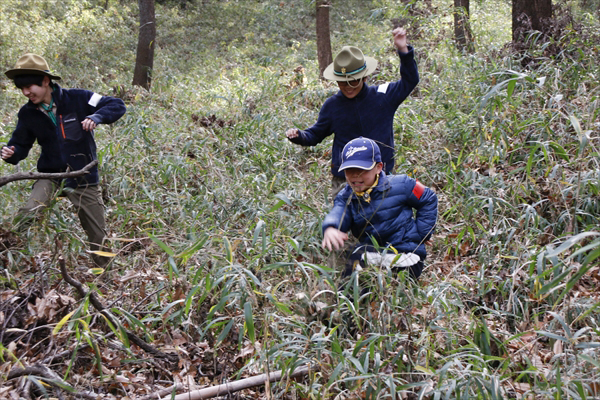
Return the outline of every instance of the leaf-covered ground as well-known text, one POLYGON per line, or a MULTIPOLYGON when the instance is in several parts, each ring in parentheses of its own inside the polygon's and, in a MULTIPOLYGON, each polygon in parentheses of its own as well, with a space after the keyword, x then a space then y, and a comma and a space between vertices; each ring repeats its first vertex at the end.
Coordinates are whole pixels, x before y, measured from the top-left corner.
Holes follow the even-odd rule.
MULTIPOLYGON (((157 47, 151 92, 131 86, 138 28, 136 2, 56 0, 56 4, 5 0, 0 13, 0 67, 6 71, 26 50, 43 54, 68 87, 82 87, 124 98, 129 111, 118 123, 96 129, 103 190, 114 260, 105 272, 91 267, 84 234, 69 202, 61 197, 25 234, 12 233, 11 218, 28 195, 30 183, 17 181, 1 188, 0 271, 0 398, 46 397, 141 398, 158 393, 164 397, 277 370, 290 371, 310 367, 307 376, 244 390, 226 397, 253 398, 592 398, 599 395, 598 325, 600 174, 598 151, 600 127, 598 7, 594 1, 559 3, 551 36, 533 35, 517 52, 510 44, 510 8, 505 2, 489 1, 471 3, 471 21, 477 49, 471 55, 455 50, 450 2, 334 1, 331 11, 332 48, 354 43, 381 62, 371 84, 397 79, 399 66, 391 42, 392 26, 405 25, 416 51, 422 82, 398 111, 395 123, 397 169, 435 189, 440 200, 438 228, 429 246, 426 268, 418 284, 385 270, 365 270, 351 280, 348 290, 339 290, 341 262, 321 248, 321 220, 330 207, 329 182, 330 139, 313 148, 298 148, 283 137, 287 127, 310 127, 325 99, 336 91, 336 86, 318 79, 313 3, 302 1, 176 1, 157 4, 157 47)), ((8 141, 23 97, 6 79, 0 83, 0 135, 8 141)), ((36 148, 17 168, 1 163, 0 175, 35 169, 36 148)))

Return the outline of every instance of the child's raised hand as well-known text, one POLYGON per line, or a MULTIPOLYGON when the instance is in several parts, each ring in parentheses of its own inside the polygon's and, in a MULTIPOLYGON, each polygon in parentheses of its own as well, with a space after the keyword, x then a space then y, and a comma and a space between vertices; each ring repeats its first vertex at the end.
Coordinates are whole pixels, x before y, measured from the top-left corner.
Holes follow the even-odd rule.
POLYGON ((1 150, 1 158, 5 160, 13 156, 14 154, 15 147, 13 146, 7 147, 9 146, 3 146, 1 150))
POLYGON ((288 139, 292 139, 298 137, 298 129, 294 128, 290 128, 292 129, 288 129, 285 134, 288 139))
POLYGON ((328 227, 324 233, 324 237, 322 243, 322 247, 332 251, 332 249, 338 250, 343 247, 344 241, 348 239, 348 235, 345 233, 333 227, 328 227))
POLYGON ((392 32, 393 36, 394 44, 396 46, 397 50, 403 53, 407 53, 408 51, 407 38, 406 30, 403 28, 397 27, 399 28, 395 28, 392 32))

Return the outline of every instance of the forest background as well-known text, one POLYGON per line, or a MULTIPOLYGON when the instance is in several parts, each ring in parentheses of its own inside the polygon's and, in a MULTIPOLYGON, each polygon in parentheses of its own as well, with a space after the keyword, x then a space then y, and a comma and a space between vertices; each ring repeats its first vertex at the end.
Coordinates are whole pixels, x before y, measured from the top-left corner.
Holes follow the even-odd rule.
MULTIPOLYGON (((321 221, 329 208, 331 137, 312 149, 289 144, 283 134, 288 127, 306 128, 316 121, 320 105, 338 90, 334 84, 320 80, 315 41, 315 7, 312 1, 157 1, 155 57, 150 91, 131 85, 139 24, 136 1, 48 1, 2 0, 0 15, 0 69, 7 71, 24 52, 42 53, 65 87, 80 87, 125 99, 128 113, 117 123, 96 129, 103 192, 114 259, 108 271, 90 268, 83 231, 69 203, 61 198, 24 236, 11 233, 10 219, 29 194, 30 181, 13 182, 1 188, 2 226, 0 230, 0 398, 29 395, 137 398, 164 389, 177 393, 271 371, 310 368, 303 378, 241 391, 238 398, 589 398, 600 395, 598 261, 600 90, 600 15, 597 1, 556 1, 552 35, 530 32, 517 52, 511 42, 511 3, 504 0, 471 1, 470 22, 475 48, 462 52, 454 46, 452 1, 334 0, 330 13, 332 50, 352 43, 381 63, 370 84, 396 80, 400 73, 390 34, 396 25, 406 26, 410 43, 414 46, 422 82, 395 115, 397 171, 417 178, 437 192, 440 202, 438 227, 428 249, 427 267, 417 285, 385 270, 362 270, 359 282, 370 290, 363 299, 338 289, 340 268, 328 268, 328 252, 321 250, 321 221), (65 281, 65 271, 83 286, 84 293, 65 281), (144 350, 131 334, 152 347, 144 350), (106 306, 100 313, 95 300, 106 306)), ((0 79, 0 136, 8 141, 24 98, 8 79, 0 79)), ((38 148, 16 167, 0 162, 0 175, 35 170, 38 148)))

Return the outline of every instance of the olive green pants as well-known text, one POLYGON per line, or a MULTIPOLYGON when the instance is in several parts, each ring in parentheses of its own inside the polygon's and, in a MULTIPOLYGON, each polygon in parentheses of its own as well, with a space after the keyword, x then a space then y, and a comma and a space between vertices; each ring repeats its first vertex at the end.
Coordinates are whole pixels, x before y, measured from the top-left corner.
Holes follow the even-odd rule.
MULTIPOLYGON (((77 188, 70 190, 65 190, 59 193, 61 188, 54 182, 50 180, 38 180, 34 184, 29 198, 25 205, 19 209, 15 221, 16 228, 21 231, 27 228, 33 221, 39 212, 48 207, 57 195, 63 195, 67 197, 73 205, 77 211, 82 227, 87 234, 90 248, 93 251, 99 250, 108 251, 103 245, 104 240, 106 236, 105 210, 98 185, 77 188)), ((103 267, 110 261, 110 258, 91 254, 96 265, 103 267)))

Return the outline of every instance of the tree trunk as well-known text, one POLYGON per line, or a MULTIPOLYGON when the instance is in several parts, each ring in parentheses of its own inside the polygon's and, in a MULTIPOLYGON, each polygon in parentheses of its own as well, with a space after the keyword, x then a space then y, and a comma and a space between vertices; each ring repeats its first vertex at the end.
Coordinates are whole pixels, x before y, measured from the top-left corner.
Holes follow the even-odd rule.
POLYGON ((469 19, 470 11, 470 5, 469 0, 454 0, 454 30, 456 45, 459 50, 466 50, 471 53, 474 51, 474 46, 471 28, 469 19))
POLYGON ((547 22, 552 16, 552 0, 512 0, 512 34, 514 43, 523 41, 526 32, 533 30, 539 31, 543 33, 547 33, 547 22))
POLYGON ((140 25, 138 37, 138 42, 135 67, 133 81, 133 85, 137 85, 149 90, 151 83, 151 74, 153 66, 154 48, 156 33, 155 15, 154 0, 138 0, 140 20, 140 25))
POLYGON ((316 25, 317 47, 319 67, 321 76, 328 65, 333 63, 330 38, 329 15, 329 9, 331 5, 329 0, 316 0, 316 25))

